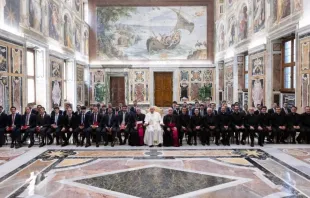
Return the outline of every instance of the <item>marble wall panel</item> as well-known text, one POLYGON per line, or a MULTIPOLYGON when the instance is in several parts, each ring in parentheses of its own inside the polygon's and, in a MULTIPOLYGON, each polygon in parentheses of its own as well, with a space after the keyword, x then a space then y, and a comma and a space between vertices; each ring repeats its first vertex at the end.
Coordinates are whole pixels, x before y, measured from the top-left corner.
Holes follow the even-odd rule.
POLYGON ((227 62, 229 63, 225 63, 224 70, 224 100, 226 100, 228 104, 232 104, 234 102, 233 99, 233 66, 233 62, 227 62))
POLYGON ((299 68, 301 78, 297 78, 297 80, 300 80, 301 88, 300 94, 298 95, 297 96, 298 100, 300 97, 300 101, 299 99, 302 108, 303 110, 306 106, 310 105, 310 96, 309 92, 310 88, 310 84, 309 80, 310 76, 310 37, 305 37, 301 39, 300 40, 300 45, 299 43, 300 48, 299 59, 298 57, 300 67, 299 68))
POLYGON ((76 67, 76 87, 77 91, 76 89, 77 97, 76 96, 77 100, 77 104, 81 105, 85 105, 85 101, 84 96, 85 96, 84 92, 85 94, 84 88, 85 90, 84 81, 84 66, 82 65, 77 64, 76 67))

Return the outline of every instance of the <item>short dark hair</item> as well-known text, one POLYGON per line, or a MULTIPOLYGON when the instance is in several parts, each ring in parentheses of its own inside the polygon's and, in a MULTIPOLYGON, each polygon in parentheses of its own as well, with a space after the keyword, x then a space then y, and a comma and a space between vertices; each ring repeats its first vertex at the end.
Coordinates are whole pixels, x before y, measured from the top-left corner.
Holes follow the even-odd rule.
POLYGON ((86 110, 86 107, 84 106, 81 107, 82 110, 86 110))
POLYGON ((16 107, 14 106, 13 106, 9 109, 13 109, 13 107, 16 111, 16 107))
POLYGON ((53 108, 55 109, 54 110, 58 109, 59 111, 59 107, 57 106, 53 108))
POLYGON ((292 106, 291 108, 295 108, 298 109, 296 106, 292 106))
POLYGON ((262 110, 263 108, 267 109, 267 107, 266 106, 262 106, 262 110))
POLYGON ((0 108, 3 108, 3 106, 0 106, 0 108))
POLYGON ((175 101, 173 101, 173 104, 177 104, 177 102, 175 101))

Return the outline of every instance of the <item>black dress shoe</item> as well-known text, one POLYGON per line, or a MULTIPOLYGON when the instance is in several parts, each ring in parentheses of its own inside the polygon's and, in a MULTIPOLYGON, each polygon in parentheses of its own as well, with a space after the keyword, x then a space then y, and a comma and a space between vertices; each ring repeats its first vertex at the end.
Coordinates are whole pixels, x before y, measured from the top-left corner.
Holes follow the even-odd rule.
POLYGON ((90 143, 86 143, 85 148, 90 147, 92 145, 90 143))
POLYGON ((151 145, 149 147, 151 148, 155 146, 151 145))
POLYGON ((242 145, 245 145, 245 143, 243 139, 241 142, 242 145))
POLYGON ((28 147, 29 148, 30 148, 35 144, 31 142, 28 147))
POLYGON ((251 147, 254 147, 254 143, 251 143, 251 147))
POLYGON ((15 149, 17 149, 21 148, 21 144, 16 144, 15 147, 15 149))
POLYGON ((69 144, 65 142, 65 143, 62 144, 61 147, 64 147, 68 145, 69 144))
POLYGON ((2 144, 0 144, 0 147, 2 147, 2 144))
POLYGON ((80 146, 83 147, 84 143, 82 142, 81 141, 80 146))
POLYGON ((49 145, 53 144, 53 141, 49 141, 47 145, 49 145))
POLYGON ((38 146, 41 147, 45 146, 45 143, 42 143, 38 146))
POLYGON ((108 146, 108 142, 106 142, 105 141, 104 146, 108 146))
POLYGON ((202 145, 203 146, 205 146, 204 142, 202 145))
POLYGON ((158 147, 162 147, 162 144, 159 144, 158 147))
POLYGON ((219 144, 220 143, 216 142, 215 145, 219 146, 219 144))
POLYGON ((207 142, 207 145, 210 146, 210 142, 207 142))
POLYGON ((239 140, 237 140, 236 143, 238 145, 240 145, 239 140))
POLYGON ((194 145, 197 146, 197 142, 195 142, 194 145))
POLYGON ((115 147, 113 146, 115 145, 113 141, 111 144, 111 147, 115 147))
POLYGON ((57 147, 59 145, 61 144, 58 142, 56 142, 57 147))
POLYGON ((226 145, 229 146, 230 146, 230 143, 228 141, 226 145))
POLYGON ((96 147, 99 147, 99 144, 96 144, 96 147))
POLYGON ((10 148, 14 148, 14 144, 11 144, 10 148))

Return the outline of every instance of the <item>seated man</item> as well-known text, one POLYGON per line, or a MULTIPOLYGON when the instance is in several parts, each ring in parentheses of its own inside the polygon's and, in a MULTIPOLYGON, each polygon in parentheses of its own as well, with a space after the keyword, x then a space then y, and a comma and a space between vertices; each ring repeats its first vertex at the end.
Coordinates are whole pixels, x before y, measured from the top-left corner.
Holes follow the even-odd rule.
POLYGON ((93 112, 90 116, 88 120, 88 126, 89 126, 86 130, 86 138, 87 140, 85 148, 91 146, 90 140, 90 136, 92 135, 96 137, 96 147, 99 147, 99 144, 101 140, 101 132, 102 128, 99 125, 100 122, 102 118, 102 113, 101 115, 98 111, 98 107, 96 106, 93 107, 93 112))
POLYGON ((86 112, 86 107, 84 106, 81 107, 81 112, 77 117, 77 123, 79 126, 74 130, 73 134, 75 142, 77 147, 79 146, 83 146, 85 137, 86 129, 89 128, 88 121, 88 114, 86 112), (80 133, 82 137, 82 141, 80 143, 78 137, 78 136, 80 133))
POLYGON ((151 107, 150 110, 150 112, 146 114, 145 120, 145 124, 144 125, 146 128, 144 139, 144 143, 150 147, 157 146, 161 147, 163 142, 163 131, 161 127, 162 125, 163 127, 163 122, 161 116, 158 112, 155 112, 155 107, 151 107))
POLYGON ((191 141, 193 137, 194 139, 194 144, 196 147, 197 143, 197 136, 198 132, 200 135, 203 130, 203 118, 200 114, 200 111, 197 107, 194 111, 194 115, 191 118, 191 131, 188 136, 188 144, 191 145, 192 145, 191 141))
POLYGON ((181 147, 182 145, 183 138, 185 133, 190 133, 191 131, 190 115, 187 113, 187 109, 186 107, 182 107, 182 112, 179 116, 178 121, 179 119, 179 127, 178 132, 179 130, 179 143, 181 147))
MULTIPOLYGON (((241 112, 239 112, 239 106, 237 105, 236 104, 233 110, 233 113, 231 114, 232 120, 232 129, 235 133, 236 144, 239 145, 239 139, 240 133, 246 134, 245 133, 244 118, 244 114, 241 112)), ((244 141, 245 139, 242 138, 243 141, 242 142, 243 146, 245 144, 244 141)))
POLYGON ((22 144, 26 141, 27 137, 30 137, 30 143, 28 147, 29 148, 31 148, 34 144, 34 135, 36 128, 36 116, 35 114, 31 114, 31 109, 28 107, 25 108, 25 113, 22 117, 22 123, 21 132, 24 133, 21 143, 22 144))
POLYGON ((117 118, 113 113, 113 109, 110 107, 108 107, 108 109, 107 113, 102 119, 100 123, 100 128, 102 128, 102 132, 104 140, 104 146, 107 146, 109 141, 109 136, 111 139, 111 147, 114 147, 115 143, 114 143, 116 135, 118 131, 118 122, 119 122, 117 118))
POLYGON ((166 146, 172 146, 177 147, 179 146, 178 131, 177 129, 178 125, 178 116, 174 114, 173 113, 173 109, 171 108, 168 109, 168 114, 164 116, 163 121, 164 126, 163 145, 166 146))
POLYGON ((293 106, 291 109, 291 114, 290 112, 287 116, 287 122, 288 130, 287 128, 288 135, 290 135, 291 136, 293 140, 293 144, 296 144, 296 139, 295 141, 296 136, 296 132, 299 131, 300 133, 300 122, 301 124, 300 116, 297 112, 297 107, 293 106))
POLYGON ((268 134, 272 132, 272 124, 271 115, 267 113, 267 107, 265 106, 263 106, 261 110, 261 112, 258 116, 258 126, 257 130, 259 134, 259 140, 258 142, 260 146, 262 146, 264 145, 264 141, 266 136, 268 137, 268 141, 271 143, 273 143, 273 139, 270 138, 268 134))
POLYGON ((276 137, 277 143, 286 143, 285 139, 288 137, 286 125, 287 124, 286 115, 282 113, 281 112, 281 108, 279 107, 276 108, 276 112, 272 117, 272 130, 273 128, 272 138, 272 140, 275 135, 276 137))
POLYGON ((301 125, 300 134, 297 138, 298 143, 300 143, 307 140, 307 144, 309 144, 310 142, 310 107, 308 106, 305 107, 305 112, 302 114, 301 119, 301 125))
POLYGON ((51 125, 47 132, 47 135, 50 141, 48 144, 49 145, 53 144, 54 137, 53 139, 52 134, 55 134, 56 138, 56 145, 60 145, 59 140, 61 134, 61 130, 63 127, 63 120, 64 116, 61 114, 58 106, 55 106, 53 112, 54 112, 51 116, 51 125))
POLYGON ((21 146, 21 135, 20 130, 22 122, 22 117, 21 115, 16 113, 16 107, 12 106, 10 109, 11 111, 11 115, 8 115, 7 122, 6 132, 10 134, 12 139, 11 148, 14 148, 14 144, 15 144, 15 148, 20 148, 21 146))
MULTIPOLYGON (((242 139, 242 143, 244 146, 246 138, 250 133, 251 144, 251 147, 254 147, 254 137, 258 127, 259 121, 258 115, 255 115, 254 110, 255 109, 251 107, 250 109, 249 107, 249 115, 248 113, 245 117, 245 121, 244 121, 246 129, 247 129, 245 133, 243 134, 242 139)), ((261 133, 259 133, 259 143, 261 146, 261 139, 263 134, 261 133)))
POLYGON ((135 112, 136 112, 134 116, 135 120, 135 124, 134 129, 130 131, 129 141, 129 145, 132 146, 143 146, 144 144, 143 137, 144 139, 144 126, 143 128, 145 118, 145 114, 142 114, 140 108, 136 107, 135 112))
POLYGON ((7 123, 7 115, 4 111, 2 106, 0 106, 0 147, 2 147, 2 144, 3 146, 5 140, 4 138, 4 134, 6 129, 7 123))
POLYGON ((230 146, 230 138, 232 133, 231 124, 231 116, 227 113, 226 108, 227 107, 223 106, 219 115, 219 122, 220 130, 222 134, 222 143, 225 147, 225 145, 230 146))
POLYGON ((207 111, 207 113, 204 119, 204 125, 206 132, 206 141, 207 145, 210 145, 210 136, 212 132, 215 136, 215 143, 218 147, 219 145, 220 132, 218 124, 218 118, 216 114, 214 114, 214 112, 212 108, 208 108, 207 111))
MULTIPOLYGON (((45 108, 43 107, 41 107, 37 116, 36 120, 37 125, 36 130, 39 134, 40 135, 42 140, 39 146, 40 147, 46 146, 45 145, 45 140, 49 127, 50 129, 51 123, 51 119, 49 115, 45 113, 45 108)), ((50 138, 50 142, 49 142, 51 145, 52 141, 53 141, 51 136, 47 136, 50 138)))
POLYGON ((122 106, 122 111, 119 112, 117 116, 119 126, 119 130, 117 135, 120 143, 120 145, 125 145, 129 136, 130 129, 131 131, 133 127, 134 122, 133 124, 130 113, 128 113, 127 106, 122 106), (124 143, 122 139, 122 138, 122 134, 124 137, 124 143))
POLYGON ((69 143, 70 138, 73 132, 78 126, 77 119, 75 114, 73 114, 73 110, 70 108, 67 109, 67 114, 64 118, 63 124, 63 128, 61 130, 61 135, 63 142, 62 147, 67 146, 69 143))

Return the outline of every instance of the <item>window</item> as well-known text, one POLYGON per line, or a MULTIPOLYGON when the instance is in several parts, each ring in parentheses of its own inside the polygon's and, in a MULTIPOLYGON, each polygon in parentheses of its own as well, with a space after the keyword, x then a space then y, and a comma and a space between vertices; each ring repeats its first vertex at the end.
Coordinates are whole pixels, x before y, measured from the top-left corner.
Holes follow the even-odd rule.
POLYGON ((296 84, 296 69, 295 65, 296 55, 296 43, 294 38, 290 38, 290 39, 285 40, 282 45, 282 91, 287 92, 294 92, 294 91, 296 84))
POLYGON ((246 55, 244 57, 244 89, 247 90, 248 90, 248 75, 249 61, 249 57, 250 56, 246 55))
POLYGON ((28 89, 27 98, 27 103, 34 103, 36 102, 35 97, 36 93, 35 92, 35 51, 30 49, 28 49, 27 52, 27 91, 28 89))
POLYGON ((83 18, 86 23, 88 23, 88 3, 83 3, 83 18))

